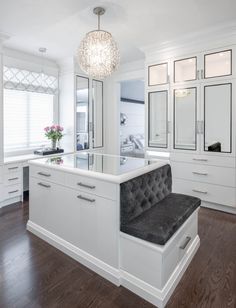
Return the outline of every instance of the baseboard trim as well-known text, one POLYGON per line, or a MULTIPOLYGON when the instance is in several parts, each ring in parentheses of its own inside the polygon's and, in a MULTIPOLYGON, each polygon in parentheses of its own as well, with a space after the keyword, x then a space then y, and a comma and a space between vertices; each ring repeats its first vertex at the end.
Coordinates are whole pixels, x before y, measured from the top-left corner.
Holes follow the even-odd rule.
POLYGON ((75 246, 52 233, 38 225, 29 220, 27 224, 27 230, 45 241, 82 264, 95 272, 111 282, 117 286, 120 286, 120 271, 117 269, 111 266, 96 258, 75 246))
POLYGON ((179 282, 198 249, 200 245, 200 239, 198 234, 188 249, 188 250, 185 256, 178 265, 173 273, 162 290, 156 288, 132 275, 125 271, 121 270, 121 284, 125 287, 159 308, 163 308, 167 303, 174 290, 179 282))
POLYGON ((201 207, 208 208, 214 210, 222 211, 223 212, 232 214, 236 215, 236 208, 234 207, 232 207, 224 205, 202 201, 201 203, 201 207))

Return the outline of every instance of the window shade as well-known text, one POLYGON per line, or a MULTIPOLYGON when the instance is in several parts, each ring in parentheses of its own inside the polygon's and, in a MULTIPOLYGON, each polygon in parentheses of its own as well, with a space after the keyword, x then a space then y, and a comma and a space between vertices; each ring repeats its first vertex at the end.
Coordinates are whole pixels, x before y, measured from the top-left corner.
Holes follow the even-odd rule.
POLYGON ((53 124, 53 116, 54 96, 50 94, 45 94, 33 92, 13 90, 4 89, 4 150, 7 151, 19 150, 35 148, 45 145, 49 145, 49 142, 44 135, 44 127, 53 124))
POLYGON ((33 72, 28 70, 25 70, 7 66, 4 66, 3 73, 3 83, 5 89, 9 89, 25 91, 41 93, 53 94, 57 94, 58 86, 58 80, 55 76, 51 76, 44 73, 33 72))

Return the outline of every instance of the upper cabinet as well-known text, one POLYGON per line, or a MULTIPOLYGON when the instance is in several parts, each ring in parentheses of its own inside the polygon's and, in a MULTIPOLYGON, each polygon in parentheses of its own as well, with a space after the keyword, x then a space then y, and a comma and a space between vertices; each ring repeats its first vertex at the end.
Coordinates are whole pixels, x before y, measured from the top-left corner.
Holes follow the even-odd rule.
POLYGON ((154 86, 163 85, 168 83, 168 63, 166 62, 167 63, 162 63, 154 65, 149 66, 148 69, 148 86, 154 86))
POLYGON ((163 91, 149 92, 148 103, 148 107, 149 111, 148 116, 148 126, 149 124, 148 133, 148 146, 151 147, 164 148, 168 148, 168 90, 163 91))
POLYGON ((92 80, 86 77, 77 75, 76 78, 76 110, 75 114, 76 128, 76 149, 77 151, 103 147, 103 86, 103 82, 98 80, 92 80))
POLYGON ((232 151, 232 83, 223 83, 219 84, 215 83, 213 84, 209 84, 204 86, 204 151, 212 152, 231 153, 232 151))
POLYGON ((171 150, 188 153, 211 153, 216 152, 228 155, 235 155, 235 145, 236 141, 233 133, 235 129, 234 116, 234 98, 235 92, 232 87, 235 83, 234 51, 234 47, 230 48, 222 48, 189 55, 189 56, 173 58, 147 67, 148 71, 147 100, 148 98, 148 147, 171 151, 171 150), (170 70, 168 74, 168 66, 170 70))
POLYGON ((217 51, 217 52, 205 54, 204 57, 204 77, 205 79, 219 77, 228 76, 232 75, 232 51, 231 49, 229 50, 217 51))
POLYGON ((193 81, 197 79, 197 57, 189 57, 191 58, 186 58, 174 61, 174 82, 180 82, 193 81))

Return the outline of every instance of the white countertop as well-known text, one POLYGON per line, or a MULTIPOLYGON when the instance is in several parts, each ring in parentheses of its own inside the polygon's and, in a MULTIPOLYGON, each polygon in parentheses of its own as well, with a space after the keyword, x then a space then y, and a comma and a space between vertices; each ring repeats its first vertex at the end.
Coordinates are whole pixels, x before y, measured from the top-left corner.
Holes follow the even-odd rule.
POLYGON ((57 169, 58 170, 90 177, 100 179, 106 181, 117 183, 121 183, 151 171, 167 164, 167 162, 162 160, 151 160, 140 158, 126 157, 90 152, 82 153, 67 154, 63 156, 55 155, 51 157, 46 157, 39 159, 30 161, 29 164, 31 165, 35 165, 47 168, 57 169))

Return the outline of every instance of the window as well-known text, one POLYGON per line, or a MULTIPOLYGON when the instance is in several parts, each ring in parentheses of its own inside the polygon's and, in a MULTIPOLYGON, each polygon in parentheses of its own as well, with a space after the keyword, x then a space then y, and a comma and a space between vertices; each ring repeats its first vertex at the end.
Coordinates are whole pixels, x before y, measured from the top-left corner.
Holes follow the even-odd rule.
POLYGON ((21 150, 28 150, 34 148, 40 147, 43 145, 49 145, 49 141, 45 138, 43 128, 53 123, 54 105, 54 95, 50 94, 33 92, 4 89, 4 150, 7 152, 21 150))

